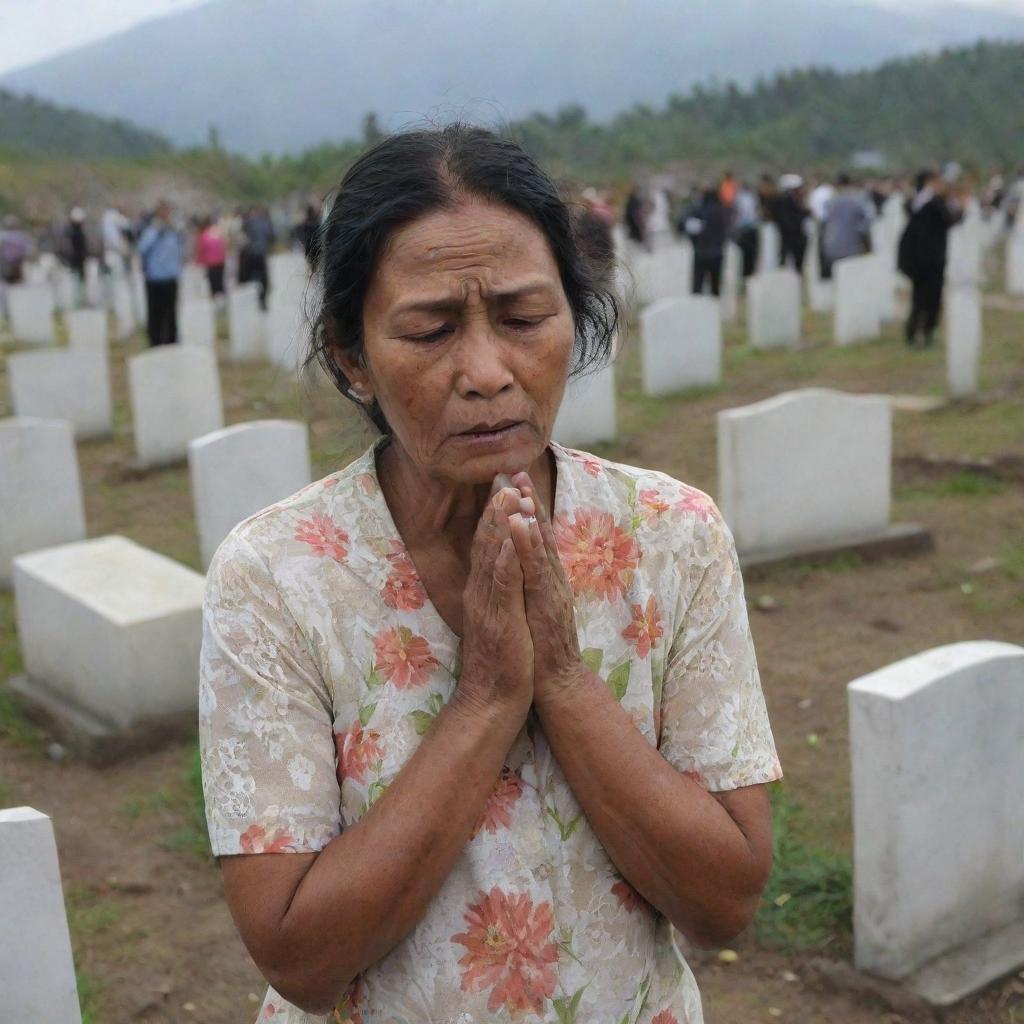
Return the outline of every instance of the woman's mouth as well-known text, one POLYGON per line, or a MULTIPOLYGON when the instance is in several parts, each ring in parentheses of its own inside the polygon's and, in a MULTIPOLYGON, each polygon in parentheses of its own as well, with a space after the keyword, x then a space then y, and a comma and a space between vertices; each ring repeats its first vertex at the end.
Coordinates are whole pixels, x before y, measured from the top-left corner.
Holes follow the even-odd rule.
POLYGON ((524 421, 507 419, 493 422, 482 422, 475 424, 471 427, 454 435, 458 439, 471 443, 490 443, 503 441, 512 436, 517 429, 525 425, 524 421))

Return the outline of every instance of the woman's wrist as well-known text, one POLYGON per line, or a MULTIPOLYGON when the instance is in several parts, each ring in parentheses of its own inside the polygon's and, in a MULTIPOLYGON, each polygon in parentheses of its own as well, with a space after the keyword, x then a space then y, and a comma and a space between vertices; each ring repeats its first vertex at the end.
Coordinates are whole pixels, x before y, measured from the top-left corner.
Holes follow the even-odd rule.
POLYGON ((534 704, 541 710, 575 700, 579 693, 590 684, 593 673, 581 659, 577 659, 574 663, 558 671, 546 673, 535 678, 534 704))

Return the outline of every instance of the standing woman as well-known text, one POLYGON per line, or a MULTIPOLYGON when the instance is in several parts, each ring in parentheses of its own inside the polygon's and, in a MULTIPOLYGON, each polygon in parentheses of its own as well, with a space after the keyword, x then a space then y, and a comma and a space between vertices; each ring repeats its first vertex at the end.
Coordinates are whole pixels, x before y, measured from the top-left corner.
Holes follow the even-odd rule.
POLYGON ((200 219, 195 245, 194 258, 196 263, 205 268, 212 298, 223 297, 225 292, 224 283, 225 265, 227 253, 227 246, 218 221, 207 216, 200 219))
POLYGON ((398 1024, 556 1021, 694 1024, 702 1019, 697 985, 673 938, 673 926, 698 945, 724 944, 751 921, 771 865, 770 809, 764 783, 781 777, 754 658, 737 558, 730 535, 708 496, 656 471, 615 464, 550 441, 567 377, 608 360, 617 323, 615 303, 578 247, 568 210, 549 179, 518 146, 481 129, 455 126, 389 137, 354 164, 341 184, 314 251, 322 298, 312 350, 346 397, 359 404, 383 436, 354 463, 240 524, 219 549, 208 575, 200 701, 203 777, 211 840, 239 932, 270 985, 258 1021, 398 1024))

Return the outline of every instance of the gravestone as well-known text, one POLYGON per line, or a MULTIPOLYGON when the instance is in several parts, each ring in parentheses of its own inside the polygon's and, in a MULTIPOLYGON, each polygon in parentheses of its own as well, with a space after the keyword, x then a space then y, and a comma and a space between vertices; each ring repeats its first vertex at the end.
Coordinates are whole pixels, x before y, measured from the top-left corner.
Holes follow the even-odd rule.
POLYGON ((0 989, 4 1021, 14 1024, 54 1021, 63 1024, 81 1024, 81 1015, 69 932, 64 906, 62 885, 53 827, 49 817, 30 807, 0 809, 0 934, 0 989))
POLYGON ((234 361, 244 361, 264 359, 266 350, 265 337, 266 331, 265 314, 260 310, 258 284, 251 282, 239 286, 228 293, 227 304, 229 335, 229 356, 234 361))
POLYGON ((69 347, 74 348, 85 346, 90 346, 107 345, 107 315, 105 311, 94 309, 72 310, 64 315, 64 320, 68 335, 69 347))
POLYGON ((666 298, 682 297, 692 293, 693 275, 693 248, 688 239, 666 245, 652 252, 640 251, 634 257, 637 296, 641 305, 648 305, 666 298))
POLYGON ((854 833, 854 933, 856 967, 898 981, 937 1005, 949 1005, 1024 963, 1024 816, 1021 812, 1021 783, 1024 778, 1024 648, 1006 643, 974 640, 929 650, 857 679, 848 685, 854 833))
POLYGON ((223 429, 193 440, 188 449, 193 499, 203 565, 208 566, 217 547, 235 525, 260 510, 291 495, 311 482, 311 473, 307 426, 303 423, 278 420, 248 422, 223 429))
POLYGON ((68 420, 72 424, 76 439, 88 439, 109 436, 112 432, 113 415, 106 341, 98 345, 90 342, 81 342, 74 348, 15 353, 8 358, 8 368, 12 405, 16 416, 68 420))
POLYGON ((122 276, 115 276, 111 283, 111 305, 114 318, 114 335, 119 340, 125 340, 132 336, 137 328, 134 304, 128 280, 122 276))
POLYGON ((88 256, 84 265, 84 295, 86 304, 91 307, 100 307, 103 303, 103 295, 102 282, 98 258, 88 256))
POLYGON ((808 238, 808 244, 804 262, 803 274, 808 304, 812 311, 818 313, 828 313, 834 309, 834 291, 832 281, 823 279, 821 275, 820 252, 820 226, 815 222, 808 238))
POLYGON ((78 304, 80 285, 79 279, 75 273, 65 267, 58 267, 54 272, 53 286, 55 306, 59 311, 68 311, 74 309, 78 304))
POLYGON ((946 267, 946 280, 953 286, 979 286, 982 280, 983 232, 980 210, 975 204, 968 212, 962 221, 951 228, 948 237, 948 255, 946 267))
POLYGON ((139 270, 133 268, 129 276, 129 286, 134 314, 139 323, 146 323, 148 312, 148 304, 144 274, 139 270))
POLYGON ((50 285, 49 272, 46 266, 39 261, 28 261, 23 263, 22 268, 22 279, 24 283, 31 285, 50 285))
POLYGON ((578 447, 615 440, 617 427, 614 361, 610 362, 602 368, 588 373, 569 381, 553 429, 553 437, 559 443, 569 447, 578 447))
POLYGON ((71 424, 65 420, 48 420, 9 418, 0 420, 0 509, 4 510, 0 534, 0 585, 9 586, 11 577, 11 562, 15 556, 40 548, 84 538, 86 530, 83 499, 77 457, 71 424))
POLYGON ((722 348, 722 334, 719 304, 715 297, 690 295, 684 298, 665 299, 648 307, 641 316, 642 366, 642 389, 646 395, 662 395, 694 388, 715 386, 721 382, 722 348))
POLYGON ((181 303, 179 310, 179 336, 181 344, 216 349, 216 325, 214 304, 212 299, 191 298, 181 303))
POLYGON ((206 300, 211 298, 211 292, 208 278, 205 268, 195 263, 187 263, 183 266, 179 281, 179 301, 181 305, 196 300, 206 300))
POLYGON ((801 330, 801 292, 799 275, 790 267, 753 275, 747 282, 747 320, 748 340, 753 347, 761 349, 781 347, 799 347, 801 330))
MULTIPOLYGON (((1024 232, 1014 231, 1008 239, 1006 246, 1006 292, 1012 295, 1024 295, 1024 232)), ((1024 211, 1024 201, 1020 208, 1024 211)))
POLYGON ((779 269, 781 256, 781 236, 777 225, 769 221, 760 224, 758 228, 759 242, 757 263, 756 267, 757 273, 767 273, 779 269))
POLYGON ((834 342, 840 347, 877 338, 881 332, 880 277, 884 269, 879 257, 872 254, 848 257, 835 261, 832 270, 835 286, 835 301, 833 325, 834 342))
POLYGON ((7 287, 6 296, 10 328, 16 342, 28 344, 54 344, 56 340, 54 317, 54 298, 51 286, 47 282, 36 284, 16 284, 7 287))
POLYGON ((980 297, 977 288, 969 286, 952 286, 947 291, 946 302, 945 335, 947 382, 950 395, 955 398, 968 397, 977 394, 979 369, 982 344, 982 317, 980 297))
POLYGON ((852 395, 825 389, 805 389, 788 392, 748 406, 718 412, 718 470, 721 511, 732 530, 744 565, 769 562, 813 552, 858 548, 869 552, 891 548, 899 553, 928 546, 929 534, 917 527, 890 527, 891 457, 891 410, 888 398, 880 395, 852 395))
POLYGON ((11 684, 16 693, 38 712, 52 718, 54 729, 87 754, 103 759, 119 740, 127 744, 131 735, 169 736, 178 724, 194 715, 197 701, 196 674, 201 638, 201 610, 205 579, 201 574, 120 536, 108 536, 29 553, 15 558, 13 572, 17 623, 25 675, 11 684))
POLYGON ((739 297, 740 286, 742 277, 742 253, 738 245, 733 242, 727 242, 724 252, 720 298, 721 319, 723 323, 731 323, 735 321, 738 315, 739 297))
POLYGON ((130 358, 128 362, 128 375, 137 459, 141 467, 151 467, 175 462, 186 458, 188 441, 223 427, 220 384, 215 353, 201 346, 161 346, 130 358))

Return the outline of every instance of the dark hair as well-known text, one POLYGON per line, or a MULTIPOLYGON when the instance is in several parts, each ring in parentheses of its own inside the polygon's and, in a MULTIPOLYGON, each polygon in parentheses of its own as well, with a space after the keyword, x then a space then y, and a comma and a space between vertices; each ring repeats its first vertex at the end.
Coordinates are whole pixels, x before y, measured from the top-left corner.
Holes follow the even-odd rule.
MULTIPOLYGON (((306 365, 317 360, 344 395, 354 401, 349 381, 331 356, 332 345, 363 357, 363 303, 381 255, 394 231, 431 211, 453 207, 469 195, 497 202, 529 218, 544 234, 552 250, 575 322, 575 352, 569 375, 574 376, 608 360, 618 324, 618 305, 607 285, 608 266, 591 261, 581 245, 570 209, 561 197, 555 184, 517 144, 485 129, 456 122, 438 130, 409 131, 389 136, 361 156, 347 171, 311 247, 310 262, 320 290, 319 304, 310 317, 311 335, 306 365)), ((388 432, 388 424, 376 400, 372 406, 361 406, 381 432, 388 432)))

